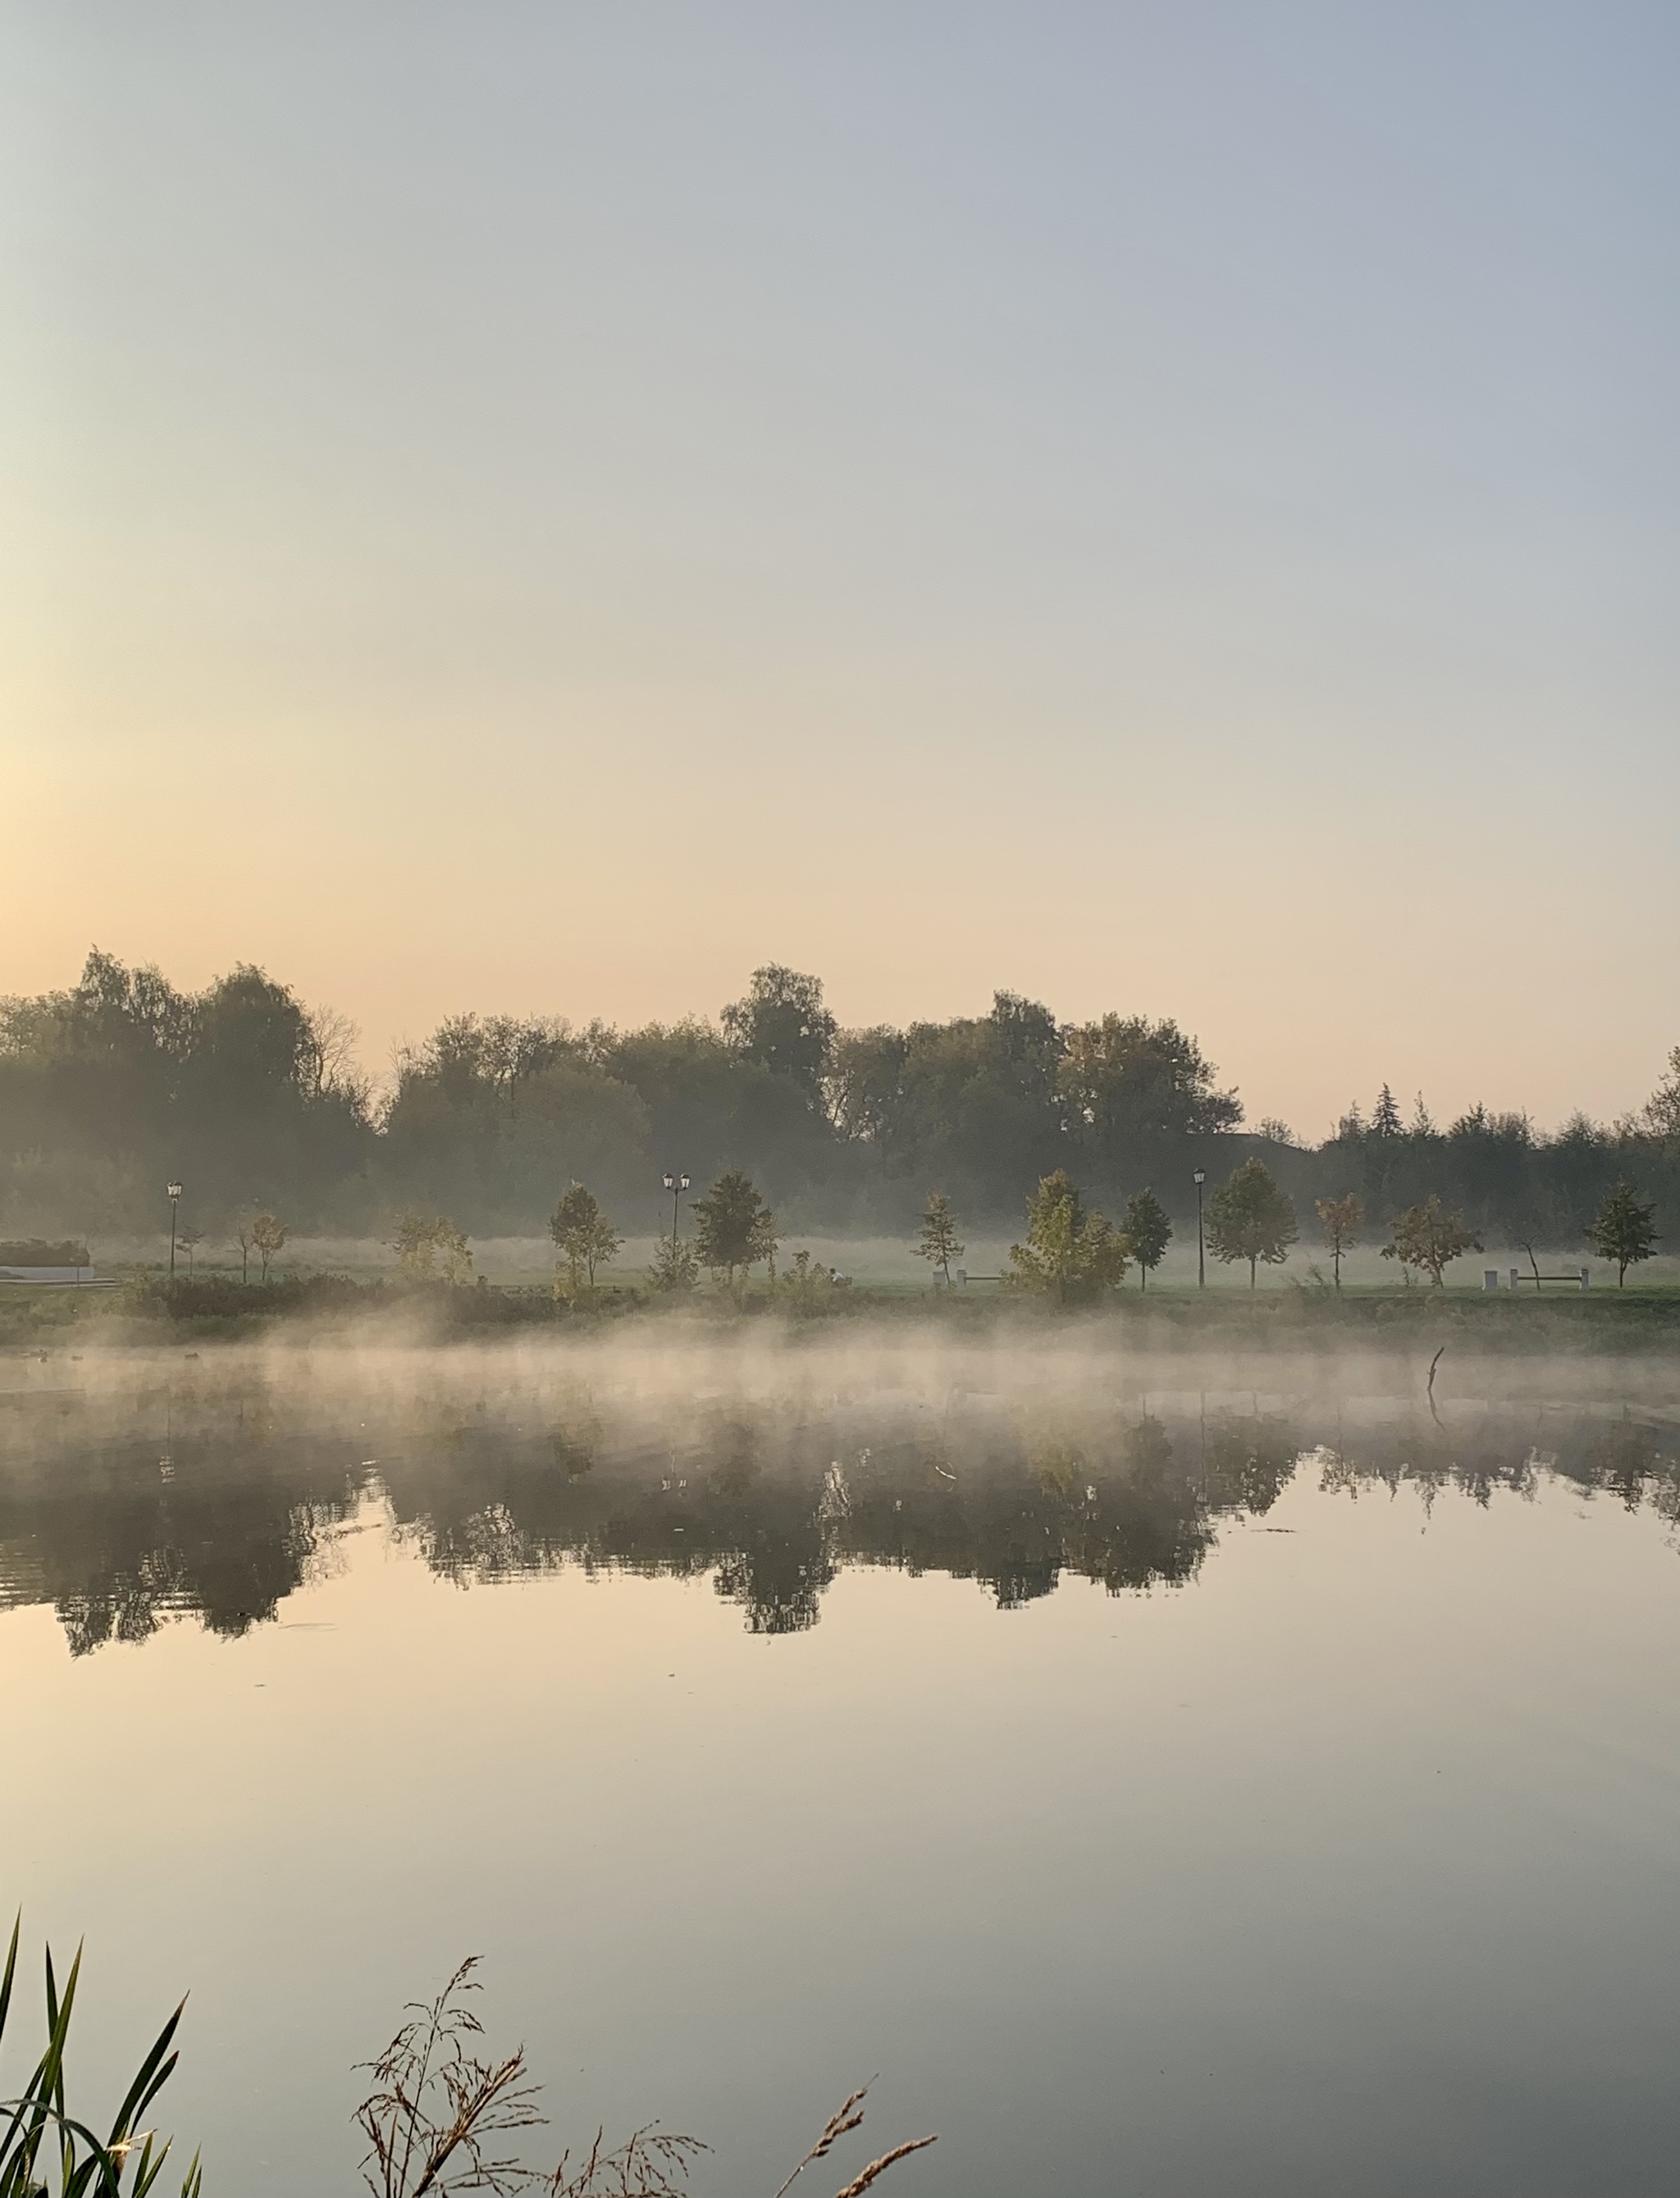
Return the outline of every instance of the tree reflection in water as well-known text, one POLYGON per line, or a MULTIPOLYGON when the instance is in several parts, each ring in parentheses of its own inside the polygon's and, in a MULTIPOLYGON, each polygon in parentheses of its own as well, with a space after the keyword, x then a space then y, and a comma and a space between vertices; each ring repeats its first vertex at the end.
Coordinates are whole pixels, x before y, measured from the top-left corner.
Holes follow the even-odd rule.
POLYGON ((1264 1412, 1178 1393, 1149 1410, 1107 1398, 1026 1416, 1001 1400, 954 1396, 943 1412, 904 1401, 741 1404, 697 1411, 680 1430, 575 1396, 540 1427, 530 1404, 421 1410, 358 1425, 354 1438, 288 1426, 274 1401, 201 1416, 164 1440, 101 1438, 65 1407, 0 1462, 0 1607, 51 1602, 74 1654, 147 1638, 166 1619, 188 1613, 229 1637, 276 1616, 285 1597, 331 1567, 336 1537, 369 1501, 384 1503, 387 1526, 439 1576, 468 1585, 562 1568, 711 1579, 757 1633, 794 1633, 817 1623, 824 1591, 844 1567, 877 1566, 976 1581, 1006 1610, 1052 1594, 1068 1573, 1123 1595, 1194 1580, 1224 1521, 1268 1512, 1302 1466, 1330 1493, 1414 1486, 1427 1505, 1450 1487, 1485 1505, 1497 1490, 1527 1495, 1548 1475, 1680 1522, 1680 1429, 1649 1412, 1474 1407, 1459 1429, 1410 1410, 1334 1404, 1264 1412))

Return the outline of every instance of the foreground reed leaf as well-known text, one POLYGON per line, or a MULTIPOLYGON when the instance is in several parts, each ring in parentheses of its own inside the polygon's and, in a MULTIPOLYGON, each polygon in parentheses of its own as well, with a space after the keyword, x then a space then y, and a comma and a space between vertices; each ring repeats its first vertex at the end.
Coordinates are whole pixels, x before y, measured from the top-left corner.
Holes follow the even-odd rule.
POLYGON ((20 1910, 15 1920, 3 1977, 0 1981, 0 2042, 3 2042, 15 1978, 20 1931, 20 1910))
MULTIPOLYGON (((108 2137, 102 2142, 87 2123, 67 2110, 66 2056, 80 1976, 82 1950, 79 1945, 61 1990, 49 1947, 44 1949, 45 2047, 18 2096, 0 2098, 0 2198, 36 2198, 45 2192, 55 2163, 60 2198, 149 2198, 169 2154, 171 2142, 136 2127, 173 2071, 179 2056, 171 2050, 185 2003, 175 2009, 142 2061, 118 2111, 108 2137), (134 2179, 124 2186, 131 2163, 134 2179)), ((13 2003, 21 1916, 15 1922, 0 1988, 0 2047, 3 2046, 13 2003)), ((201 2170, 196 2153, 182 2185, 182 2198, 201 2198, 201 2170)))

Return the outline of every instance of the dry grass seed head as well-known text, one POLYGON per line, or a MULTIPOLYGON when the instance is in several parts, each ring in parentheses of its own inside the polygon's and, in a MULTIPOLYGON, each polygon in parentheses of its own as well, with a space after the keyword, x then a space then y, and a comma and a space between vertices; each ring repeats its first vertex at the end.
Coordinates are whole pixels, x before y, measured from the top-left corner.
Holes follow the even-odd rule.
MULTIPOLYGON (((865 2117, 863 2104, 871 2085, 867 2083, 848 2096, 840 2108, 829 2119, 812 2147, 797 2165, 776 2195, 776 2198, 783 2198, 805 2168, 826 2156, 840 2137, 860 2127, 865 2117)), ((938 2141, 934 2135, 902 2143, 872 2162, 838 2195, 838 2198, 858 2198, 896 2161, 938 2141)))

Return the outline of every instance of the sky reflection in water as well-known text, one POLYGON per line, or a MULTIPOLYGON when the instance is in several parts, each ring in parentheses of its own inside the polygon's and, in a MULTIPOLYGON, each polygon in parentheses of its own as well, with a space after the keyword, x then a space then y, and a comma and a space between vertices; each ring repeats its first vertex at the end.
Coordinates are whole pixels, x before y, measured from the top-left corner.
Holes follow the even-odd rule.
POLYGON ((111 2065, 160 1993, 192 1985, 195 2015, 172 2119, 230 2158, 235 2125, 260 2132, 262 2191, 354 2188, 348 2068, 460 1952, 485 1952, 493 2021, 529 2044, 564 2129, 662 2115, 719 2143, 700 2189, 770 2189, 840 2091, 879 2067, 883 2118, 945 2132, 904 2191, 1665 2189, 1680 2125, 1671 2073, 1680 2029, 1680 1733, 1670 1678, 1680 1651, 1680 1426, 1651 1379, 1509 1401, 1361 1392, 1199 1386, 1180 1369, 1121 1379, 722 1380, 658 1392, 568 1369, 445 1387, 389 1376, 356 1390, 178 1365, 78 1398, 61 1366, 6 1401, 0 1485, 0 1660, 9 1749, 112 1766, 113 1810, 32 1808, 9 1834, 6 1888, 61 1937, 87 1928, 108 1997, 111 2065))

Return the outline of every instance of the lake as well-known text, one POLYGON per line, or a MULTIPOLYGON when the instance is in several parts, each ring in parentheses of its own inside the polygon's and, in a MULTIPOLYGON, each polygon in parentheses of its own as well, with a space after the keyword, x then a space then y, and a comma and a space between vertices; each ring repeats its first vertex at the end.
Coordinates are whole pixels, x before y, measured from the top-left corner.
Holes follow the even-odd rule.
POLYGON ((0 1900, 25 1904, 26 1939, 89 1942, 75 2074, 102 2108, 174 1998, 192 1992, 164 2125, 203 2144, 212 2195, 356 2190, 355 2071, 465 1953, 480 1954, 491 2043, 526 2045, 560 2143, 659 2119, 712 2143, 693 2180, 699 2198, 775 2190, 834 2105, 874 2074, 869 2130, 833 2163, 830 2191, 890 2140, 939 2131, 882 2186, 903 2198, 1054 2192, 1316 2194, 1669 2192, 1680 2136, 1680 1379, 1667 1364, 1446 1360, 1431 1398, 1416 1358, 1140 1359, 1081 1329, 995 1348, 891 1334, 738 1342, 674 1328, 587 1346, 421 1352, 397 1346, 9 1360, 0 1370, 0 1716, 8 1774, 0 1900))

